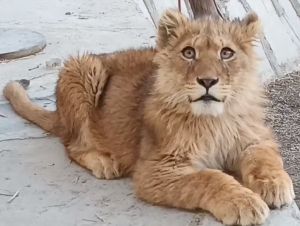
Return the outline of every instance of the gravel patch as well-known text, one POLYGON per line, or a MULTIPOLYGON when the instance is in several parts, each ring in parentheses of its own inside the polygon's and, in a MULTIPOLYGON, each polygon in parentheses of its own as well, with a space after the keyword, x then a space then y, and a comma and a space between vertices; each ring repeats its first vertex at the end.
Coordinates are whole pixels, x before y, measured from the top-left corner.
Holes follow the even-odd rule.
POLYGON ((300 72, 296 72, 271 82, 267 86, 267 93, 270 100, 268 107, 268 117, 267 121, 271 126, 275 134, 281 145, 281 151, 284 161, 285 167, 289 174, 292 178, 296 195, 296 202, 299 208, 300 206, 300 179, 299 175, 300 171, 300 72))

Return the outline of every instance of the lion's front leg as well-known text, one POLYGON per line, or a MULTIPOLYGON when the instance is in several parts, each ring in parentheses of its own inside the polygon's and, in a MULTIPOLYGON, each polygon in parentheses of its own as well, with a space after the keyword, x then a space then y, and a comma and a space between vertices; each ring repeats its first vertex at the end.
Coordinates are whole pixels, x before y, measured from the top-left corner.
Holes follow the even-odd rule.
POLYGON ((284 205, 291 204, 295 197, 292 180, 286 172, 283 167, 283 163, 275 142, 276 141, 261 141, 249 146, 243 151, 239 157, 240 172, 242 177, 243 184, 254 192, 259 194, 264 201, 271 207, 275 207, 279 208, 284 205))
POLYGON ((137 196, 141 199, 153 204, 192 210, 197 209, 203 209, 210 212, 219 220, 227 225, 243 225, 243 226, 263 223, 269 214, 269 209, 266 203, 256 194, 249 189, 244 187, 232 177, 218 170, 206 169, 199 171, 193 170, 191 166, 173 167, 171 162, 165 159, 162 161, 140 161, 137 165, 133 178, 134 182, 134 189, 137 196))

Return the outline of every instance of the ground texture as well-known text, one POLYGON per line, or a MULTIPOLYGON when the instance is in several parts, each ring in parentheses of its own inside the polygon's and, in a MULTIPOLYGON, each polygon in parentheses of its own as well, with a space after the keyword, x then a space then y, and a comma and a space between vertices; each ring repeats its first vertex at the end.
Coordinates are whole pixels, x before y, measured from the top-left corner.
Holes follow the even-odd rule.
POLYGON ((281 144, 281 150, 286 169, 292 178, 295 186, 296 200, 298 207, 300 206, 300 179, 299 175, 300 171, 300 73, 297 72, 271 82, 267 87, 267 92, 270 99, 268 108, 269 112, 268 117, 268 122, 271 124, 272 128, 281 144))

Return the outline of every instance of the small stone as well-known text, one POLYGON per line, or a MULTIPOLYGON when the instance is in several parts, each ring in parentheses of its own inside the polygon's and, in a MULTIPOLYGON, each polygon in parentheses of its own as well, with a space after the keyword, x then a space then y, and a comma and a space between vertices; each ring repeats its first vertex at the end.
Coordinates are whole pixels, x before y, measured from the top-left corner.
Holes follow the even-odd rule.
POLYGON ((61 62, 63 62, 58 58, 53 58, 47 61, 46 62, 46 66, 49 67, 53 68, 56 67, 60 67, 61 66, 61 62))
POLYGON ((80 182, 82 183, 86 183, 87 181, 87 179, 85 179, 80 182))
POLYGON ((83 20, 88 19, 90 19, 86 16, 79 15, 78 18, 79 19, 85 19, 83 20))
POLYGON ((24 89, 27 89, 28 88, 30 84, 30 80, 24 79, 20 79, 22 80, 15 80, 18 82, 22 85, 24 89))

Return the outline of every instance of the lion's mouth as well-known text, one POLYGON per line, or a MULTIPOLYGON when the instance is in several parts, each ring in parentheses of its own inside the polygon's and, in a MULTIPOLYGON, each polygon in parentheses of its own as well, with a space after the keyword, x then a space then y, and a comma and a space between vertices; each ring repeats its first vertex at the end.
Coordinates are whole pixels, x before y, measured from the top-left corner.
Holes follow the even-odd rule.
POLYGON ((203 95, 200 97, 194 100, 191 100, 191 102, 203 101, 208 102, 210 101, 221 102, 220 100, 211 95, 207 94, 206 94, 204 95, 203 95))

